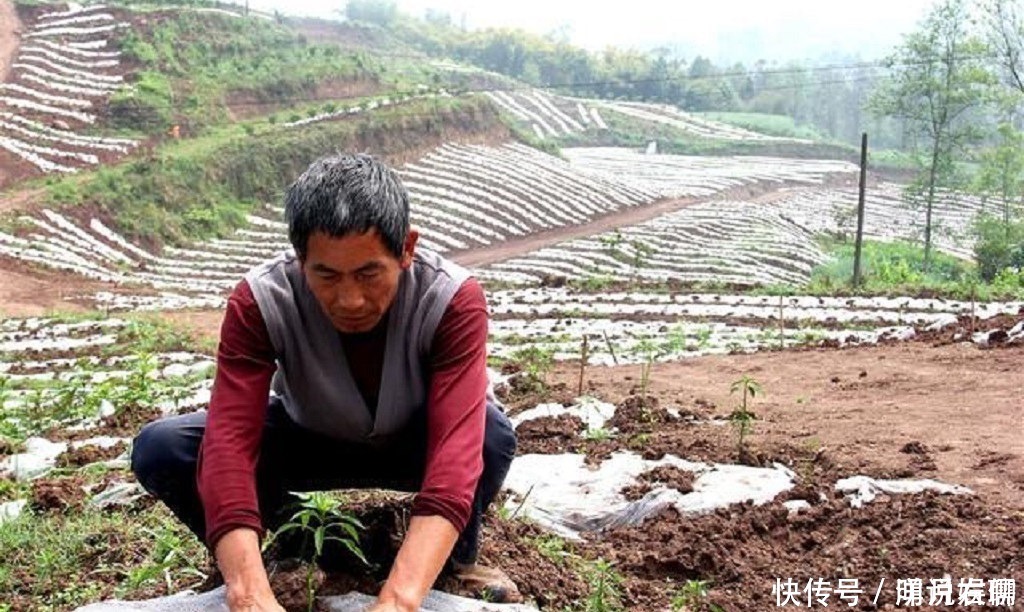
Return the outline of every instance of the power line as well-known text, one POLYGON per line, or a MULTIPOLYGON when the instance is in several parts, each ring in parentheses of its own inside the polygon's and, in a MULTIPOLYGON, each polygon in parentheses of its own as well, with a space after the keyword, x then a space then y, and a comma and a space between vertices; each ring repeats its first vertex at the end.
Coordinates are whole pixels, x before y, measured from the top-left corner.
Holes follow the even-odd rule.
MULTIPOLYGON (((344 109, 334 109, 334 116, 324 118, 317 121, 332 120, 351 118, 364 118, 369 113, 377 111, 388 111, 391 116, 401 118, 429 119, 438 117, 438 111, 403 111, 398 107, 419 101, 426 101, 433 98, 419 95, 407 100, 394 102, 388 105, 369 109, 360 108, 358 112, 352 113, 344 112, 344 109)), ((327 102, 340 106, 344 106, 357 100, 367 101, 367 97, 349 98, 341 99, 323 96, 310 96, 306 97, 291 97, 269 102, 234 103, 228 106, 248 108, 294 103, 305 103, 309 104, 327 102)), ((816 81, 812 83, 785 85, 761 88, 760 92, 782 91, 802 88, 875 81, 879 79, 879 75, 868 75, 854 78, 816 81)), ((168 126, 168 121, 148 118, 132 109, 108 110, 103 117, 132 119, 135 125, 163 130, 168 126)), ((313 109, 279 108, 266 116, 288 117, 284 120, 276 121, 274 125, 282 125, 311 118, 324 113, 309 113, 313 109)), ((514 92, 526 89, 542 89, 517 86, 513 87, 499 88, 470 88, 454 92, 448 95, 454 98, 467 96, 492 91, 514 92)), ((158 105, 151 108, 175 111, 176 107, 169 105, 158 105)), ((435 94, 434 99, 445 96, 441 94, 435 94)), ((260 124, 267 119, 258 120, 260 124)))
MULTIPOLYGON (((516 92, 534 90, 551 91, 557 95, 557 90, 564 89, 610 87, 620 87, 628 85, 649 84, 675 82, 675 77, 656 79, 621 79, 572 84, 551 84, 537 86, 517 83, 512 85, 486 87, 482 86, 441 88, 456 96, 466 94, 492 92, 516 92)), ((374 99, 370 96, 344 98, 328 95, 298 95, 280 97, 265 101, 233 102, 225 105, 232 108, 251 108, 270 107, 298 103, 333 102, 343 104, 356 100, 374 99)), ((878 80, 883 75, 862 75, 860 76, 757 87, 757 92, 782 91, 831 85, 878 80)), ((161 104, 148 104, 147 107, 162 110, 176 109, 184 111, 186 106, 169 101, 161 104)), ((410 95, 423 99, 421 94, 409 94, 405 92, 394 92, 389 94, 383 94, 374 98, 392 97, 410 95)), ((287 108, 279 112, 287 112, 287 108)), ((108 113, 108 117, 116 113, 108 113)))
MULTIPOLYGON (((705 75, 684 75, 631 79, 609 79, 585 82, 570 81, 537 85, 521 83, 489 87, 452 87, 456 93, 480 93, 488 91, 509 92, 537 89, 555 92, 559 90, 617 88, 630 86, 681 83, 711 79, 726 79, 740 77, 756 77, 844 70, 857 70, 927 65, 930 61, 922 60, 914 62, 891 63, 879 62, 866 62, 832 65, 808 68, 786 68, 753 72, 728 72, 705 75)), ((874 80, 880 79, 883 75, 870 75, 827 80, 807 81, 802 83, 780 84, 756 87, 756 92, 779 91, 874 80)), ((232 107, 252 108, 308 102, 344 101, 358 98, 339 98, 332 96, 311 96, 302 95, 281 97, 268 101, 237 102, 228 105, 232 107)), ((162 110, 184 108, 170 101, 166 104, 149 104, 151 108, 162 110)), ((996 58, 996 54, 964 56, 963 60, 988 59, 996 58)), ((499 78, 512 79, 508 76, 498 74, 499 78)))

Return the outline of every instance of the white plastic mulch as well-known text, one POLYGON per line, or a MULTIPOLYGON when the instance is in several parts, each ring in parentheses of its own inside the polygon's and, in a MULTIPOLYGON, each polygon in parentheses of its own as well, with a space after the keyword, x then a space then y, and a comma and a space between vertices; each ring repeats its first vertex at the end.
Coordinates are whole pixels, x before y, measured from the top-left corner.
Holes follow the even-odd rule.
POLYGON ((577 538, 581 532, 637 524, 668 506, 674 506, 682 512, 706 512, 732 504, 746 502, 765 503, 793 486, 795 475, 780 463, 771 468, 760 468, 738 465, 695 463, 669 455, 658 461, 647 460, 630 452, 616 452, 595 470, 585 465, 583 456, 575 454, 547 455, 523 455, 515 459, 506 478, 505 487, 515 493, 517 498, 507 502, 510 507, 564 537, 577 538), (662 465, 672 465, 695 474, 693 492, 684 494, 674 489, 656 488, 637 501, 628 501, 621 493, 622 488, 634 483, 640 474, 662 465))
MULTIPOLYGON (((76 612, 229 612, 224 597, 224 586, 215 590, 201 594, 187 592, 165 597, 135 602, 113 601, 97 603, 78 608, 76 612)), ((421 605, 420 612, 537 612, 535 607, 519 604, 496 604, 447 594, 437 591, 431 591, 421 605)), ((375 598, 361 593, 351 592, 345 595, 319 598, 320 605, 317 609, 333 612, 361 612, 374 602, 375 598)))
POLYGON ((853 476, 836 481, 835 490, 846 493, 851 506, 857 508, 874 500, 879 493, 892 494, 912 494, 919 493, 929 490, 944 494, 970 494, 974 491, 959 485, 951 485, 930 479, 907 479, 885 480, 876 479, 865 476, 853 476))

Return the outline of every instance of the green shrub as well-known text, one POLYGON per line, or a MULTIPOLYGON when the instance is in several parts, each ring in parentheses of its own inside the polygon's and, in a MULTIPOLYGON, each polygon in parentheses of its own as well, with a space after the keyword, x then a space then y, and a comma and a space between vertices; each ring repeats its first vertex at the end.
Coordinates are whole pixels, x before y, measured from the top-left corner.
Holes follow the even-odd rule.
POLYGON ((165 76, 156 72, 144 71, 139 74, 139 78, 133 87, 120 89, 110 98, 108 106, 109 121, 112 127, 139 130, 149 133, 163 131, 171 125, 171 112, 170 100, 172 96, 170 83, 165 76))
POLYGON ((990 282, 1006 268, 1020 269, 1024 264, 1024 222, 1013 222, 1007 223, 996 217, 983 215, 976 223, 974 228, 976 240, 974 251, 980 277, 990 282))

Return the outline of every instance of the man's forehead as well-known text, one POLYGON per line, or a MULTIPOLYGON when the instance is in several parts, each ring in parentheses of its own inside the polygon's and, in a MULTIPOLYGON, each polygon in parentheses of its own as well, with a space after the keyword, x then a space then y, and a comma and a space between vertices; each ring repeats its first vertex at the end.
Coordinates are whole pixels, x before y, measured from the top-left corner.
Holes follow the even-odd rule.
POLYGON ((360 234, 352 233, 337 237, 333 237, 319 231, 310 236, 307 252, 307 262, 312 268, 342 272, 356 271, 386 265, 387 259, 391 254, 375 228, 360 234))

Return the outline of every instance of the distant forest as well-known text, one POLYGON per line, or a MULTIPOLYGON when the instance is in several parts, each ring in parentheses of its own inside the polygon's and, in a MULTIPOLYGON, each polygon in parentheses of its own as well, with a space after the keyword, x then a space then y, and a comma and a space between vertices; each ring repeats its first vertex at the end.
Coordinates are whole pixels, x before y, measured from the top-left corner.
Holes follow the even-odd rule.
MULTIPOLYGON (((856 58, 830 57, 827 62, 791 62, 779 65, 767 59, 753 64, 716 65, 706 57, 679 58, 662 48, 647 52, 609 48, 599 52, 589 52, 554 34, 540 35, 514 29, 463 30, 447 13, 428 9, 422 17, 404 15, 391 0, 350 0, 343 11, 348 19, 383 26, 431 56, 452 58, 538 86, 569 95, 668 103, 690 112, 732 112, 783 115, 808 128, 821 139, 857 144, 863 131, 870 132, 875 148, 912 149, 914 134, 903 118, 869 112, 871 98, 899 58, 878 62, 859 62, 856 58)), ((994 46, 1000 43, 994 19, 1016 19, 1015 2, 983 0, 987 4, 982 26, 973 36, 994 46)), ((990 71, 1001 72, 1005 67, 1003 54, 990 47, 985 57, 990 71)), ((992 117, 973 117, 992 123, 993 132, 1000 119, 992 117)), ((1016 25, 1003 23, 1004 30, 1016 25)))

